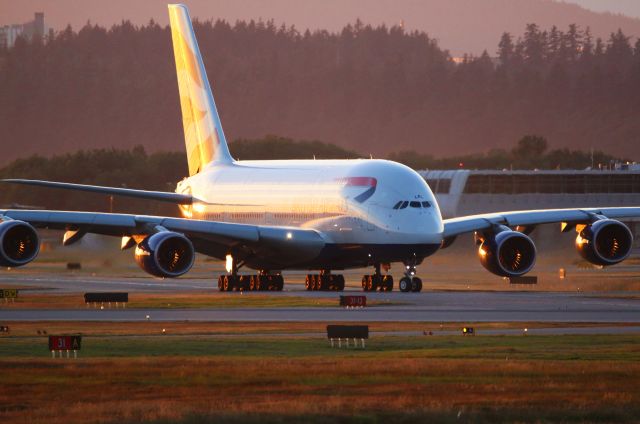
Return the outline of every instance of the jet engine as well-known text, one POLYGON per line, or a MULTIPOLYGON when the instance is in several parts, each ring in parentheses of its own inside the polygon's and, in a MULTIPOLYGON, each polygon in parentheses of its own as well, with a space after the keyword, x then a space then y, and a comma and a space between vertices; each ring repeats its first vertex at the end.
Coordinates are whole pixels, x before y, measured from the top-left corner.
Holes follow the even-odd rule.
POLYGON ((633 235, 627 226, 617 220, 607 219, 600 219, 589 225, 584 226, 578 233, 575 244, 578 252, 582 257, 593 264, 605 266, 616 264, 627 258, 631 251, 633 243, 633 235))
POLYGON ((482 236, 476 235, 479 246, 478 253, 481 264, 489 271, 497 275, 505 277, 515 277, 520 276, 528 272, 533 268, 536 258, 536 248, 531 238, 521 232, 513 231, 505 227, 505 230, 493 234, 482 236))
POLYGON ((38 234, 34 227, 25 222, 16 220, 5 221, 0 223, 0 266, 11 267, 16 267, 25 265, 35 259, 39 251, 40 242, 38 234))
POLYGON ((181 234, 168 231, 163 231, 151 235, 147 237, 138 244, 135 250, 135 259, 137 264, 146 272, 157 277, 168 278, 173 278, 181 276, 190 270, 194 262, 195 256, 195 251, 191 242, 188 238, 181 234))

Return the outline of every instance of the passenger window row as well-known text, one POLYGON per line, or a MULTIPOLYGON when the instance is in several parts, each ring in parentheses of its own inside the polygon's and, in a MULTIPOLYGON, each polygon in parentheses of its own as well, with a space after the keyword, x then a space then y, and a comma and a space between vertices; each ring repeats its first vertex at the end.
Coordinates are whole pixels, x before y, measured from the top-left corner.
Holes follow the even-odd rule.
POLYGON ((427 208, 431 207, 431 203, 428 201, 399 201, 394 205, 393 209, 404 209, 408 207, 409 206, 413 208, 427 208))

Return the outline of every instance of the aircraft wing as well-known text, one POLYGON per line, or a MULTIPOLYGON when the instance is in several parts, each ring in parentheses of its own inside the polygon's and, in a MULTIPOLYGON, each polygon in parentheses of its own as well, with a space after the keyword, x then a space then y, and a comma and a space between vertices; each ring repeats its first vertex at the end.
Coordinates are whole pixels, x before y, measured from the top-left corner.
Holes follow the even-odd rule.
POLYGON ((4 183, 28 185, 70 190, 82 191, 102 194, 124 196, 143 199, 160 201, 186 205, 192 204, 194 199, 190 195, 174 193, 112 187, 90 185, 60 182, 38 180, 20 179, 5 179, 0 181, 4 183))
POLYGON ((232 251, 239 252, 243 256, 258 252, 275 257, 282 256, 294 262, 316 256, 324 246, 325 242, 321 234, 315 230, 290 227, 242 224, 178 218, 126 214, 39 210, 0 210, 0 219, 11 219, 27 222, 37 228, 45 228, 123 237, 139 237, 167 230, 183 234, 190 239, 198 252, 221 258, 232 251))
POLYGON ((534 226, 540 224, 544 224, 565 222, 571 224, 590 223, 596 215, 614 219, 635 218, 640 217, 640 207, 614 207, 612 208, 591 208, 538 210, 491 213, 460 217, 444 220, 444 229, 443 238, 448 239, 462 234, 489 229, 496 225, 504 225, 509 227, 522 226, 534 226))

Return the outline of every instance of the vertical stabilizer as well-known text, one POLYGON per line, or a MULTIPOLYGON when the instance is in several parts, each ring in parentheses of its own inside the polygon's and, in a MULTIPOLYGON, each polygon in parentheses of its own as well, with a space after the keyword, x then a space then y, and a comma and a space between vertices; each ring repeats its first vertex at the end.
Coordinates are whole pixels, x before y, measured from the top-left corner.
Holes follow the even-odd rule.
POLYGON ((193 29, 187 6, 177 4, 168 6, 179 90, 187 156, 190 175, 194 175, 202 170, 205 165, 211 162, 228 163, 233 162, 225 137, 193 29))

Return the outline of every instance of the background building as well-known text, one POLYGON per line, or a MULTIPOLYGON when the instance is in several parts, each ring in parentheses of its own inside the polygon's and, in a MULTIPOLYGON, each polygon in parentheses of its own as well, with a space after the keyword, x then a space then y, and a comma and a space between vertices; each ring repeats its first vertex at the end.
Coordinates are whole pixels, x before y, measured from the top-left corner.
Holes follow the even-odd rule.
POLYGON ((0 47, 9 48, 13 47, 17 38, 21 36, 30 40, 37 36, 41 38, 45 35, 44 13, 40 12, 36 12, 34 15, 34 20, 23 24, 13 24, 0 27, 0 47))
MULTIPOLYGON (((491 212, 538 209, 640 206, 640 168, 625 165, 618 170, 602 170, 502 171, 467 170, 419 171, 436 196, 444 218, 491 212)), ((632 220, 627 222, 634 235, 636 247, 640 246, 640 220, 632 220)), ((541 226, 552 229, 541 229, 547 236, 558 232, 556 226, 541 226)))

